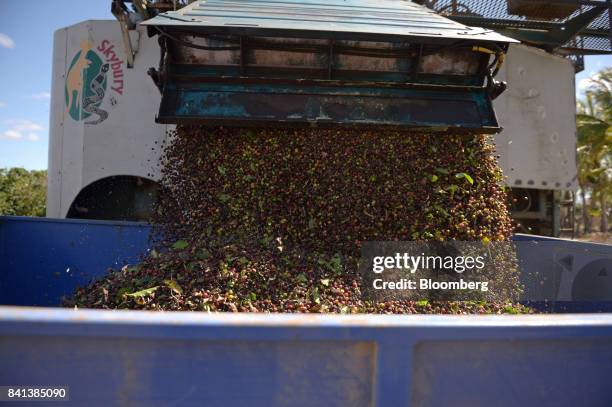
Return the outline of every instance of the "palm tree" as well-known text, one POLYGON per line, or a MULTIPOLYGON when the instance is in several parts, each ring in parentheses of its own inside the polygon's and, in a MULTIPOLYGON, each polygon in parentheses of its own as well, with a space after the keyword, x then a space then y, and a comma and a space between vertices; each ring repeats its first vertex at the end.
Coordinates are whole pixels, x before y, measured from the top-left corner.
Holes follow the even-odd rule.
POLYGON ((591 232, 590 213, 595 211, 601 214, 601 221, 600 230, 606 234, 608 230, 608 203, 612 197, 612 133, 610 125, 612 118, 612 68, 606 68, 590 78, 586 93, 586 100, 578 104, 577 124, 578 142, 578 180, 582 205, 582 213, 585 233, 591 232), (590 195, 590 206, 587 200, 587 195, 590 195))

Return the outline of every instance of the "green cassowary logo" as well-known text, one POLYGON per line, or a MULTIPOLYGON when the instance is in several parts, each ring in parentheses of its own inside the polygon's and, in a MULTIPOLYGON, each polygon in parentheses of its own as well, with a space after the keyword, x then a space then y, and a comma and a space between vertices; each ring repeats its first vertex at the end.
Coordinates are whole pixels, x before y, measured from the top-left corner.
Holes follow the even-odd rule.
POLYGON ((78 121, 86 119, 93 115, 92 119, 84 123, 88 124, 97 124, 105 120, 108 116, 108 112, 100 108, 105 95, 107 84, 107 73, 109 69, 109 64, 104 62, 93 49, 92 51, 90 42, 83 42, 81 45, 81 50, 76 53, 72 60, 67 74, 65 92, 66 111, 74 120, 78 121))

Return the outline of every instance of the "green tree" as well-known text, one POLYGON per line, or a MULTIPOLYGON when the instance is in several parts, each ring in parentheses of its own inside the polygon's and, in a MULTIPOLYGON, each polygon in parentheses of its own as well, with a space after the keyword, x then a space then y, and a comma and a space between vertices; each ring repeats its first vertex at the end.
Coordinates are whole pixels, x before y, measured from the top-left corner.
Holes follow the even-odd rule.
POLYGON ((0 215, 33 216, 45 216, 46 202, 47 172, 34 170, 30 171, 20 168, 12 168, 8 169, 0 169, 0 215))
POLYGON ((591 231, 590 215, 594 213, 599 214, 601 219, 600 230, 606 234, 608 230, 609 204, 612 194, 612 133, 610 125, 612 118, 612 68, 606 68, 589 79, 589 84, 586 91, 586 99, 578 104, 577 124, 578 142, 578 180, 580 187, 584 232, 587 233, 591 231), (590 202, 586 199, 590 195, 590 202))

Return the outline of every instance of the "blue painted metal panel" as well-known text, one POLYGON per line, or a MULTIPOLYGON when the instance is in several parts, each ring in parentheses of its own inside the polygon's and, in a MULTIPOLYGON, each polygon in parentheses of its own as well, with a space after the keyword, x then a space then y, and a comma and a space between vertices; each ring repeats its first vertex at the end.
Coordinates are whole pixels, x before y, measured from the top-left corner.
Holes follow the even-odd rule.
POLYGON ((320 315, 165 313, 125 311, 83 311, 0 307, 0 383, 7 385, 69 385, 71 400, 61 405, 85 406, 129 405, 134 406, 170 405, 191 406, 456 406, 572 406, 609 407, 612 403, 612 315, 548 316, 342 316, 320 315))
POLYGON ((522 272, 521 280, 525 287, 525 304, 533 308, 544 312, 565 313, 612 312, 612 246, 601 244, 540 236, 516 234, 514 239, 522 272))
POLYGON ((83 285, 105 274, 109 268, 121 268, 124 264, 137 262, 140 255, 146 252, 149 245, 148 239, 151 227, 144 223, 13 217, 0 217, 0 304, 19 305, 58 306, 61 297, 72 293, 76 286, 83 285))
POLYGON ((205 116, 204 124, 211 125, 227 124, 237 120, 263 125, 268 121, 276 125, 307 126, 315 123, 319 126, 331 125, 392 126, 426 128, 432 131, 479 131, 483 133, 496 133, 499 128, 486 88, 457 91, 450 88, 424 89, 373 88, 344 86, 333 88, 313 85, 296 87, 248 84, 238 85, 180 83, 165 87, 158 121, 170 123, 196 121, 205 116))
MULTIPOLYGON (((132 222, 94 221, 14 217, 0 217, 0 304, 17 305, 58 306, 63 296, 70 295, 76 287, 85 285, 94 279, 102 277, 109 268, 120 269, 124 264, 137 262, 141 256, 150 248, 149 237, 151 225, 132 222)), ((557 287, 549 287, 557 262, 552 251, 550 256, 543 256, 543 250, 530 251, 528 246, 519 246, 518 254, 522 264, 522 280, 526 287, 525 303, 539 310, 558 313, 577 312, 612 312, 612 301, 594 297, 589 300, 556 301, 557 287), (547 283, 539 283, 542 275, 547 276, 547 283), (540 274, 539 278, 533 278, 534 270, 540 274)), ((520 242, 531 241, 554 242, 567 247, 574 255, 582 257, 601 252, 611 257, 612 247, 593 244, 527 235, 516 235, 515 240, 520 242)), ((582 264, 577 259, 574 264, 582 264)))

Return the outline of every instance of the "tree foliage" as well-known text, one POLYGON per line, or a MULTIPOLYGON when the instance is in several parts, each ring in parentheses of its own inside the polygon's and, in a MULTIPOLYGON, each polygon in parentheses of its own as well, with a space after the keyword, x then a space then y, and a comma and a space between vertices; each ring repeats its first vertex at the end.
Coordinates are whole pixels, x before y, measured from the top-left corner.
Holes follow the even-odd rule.
POLYGON ((580 188, 584 229, 585 233, 591 232, 590 215, 599 215, 601 220, 600 230, 604 232, 608 231, 609 203, 612 198, 612 125, 612 68, 606 68, 589 79, 585 100, 578 103, 577 126, 578 140, 578 180, 580 188))
POLYGON ((46 204, 47 172, 43 170, 37 170, 29 171, 22 168, 11 168, 9 169, 0 169, 0 215, 31 216, 45 216, 46 204))

